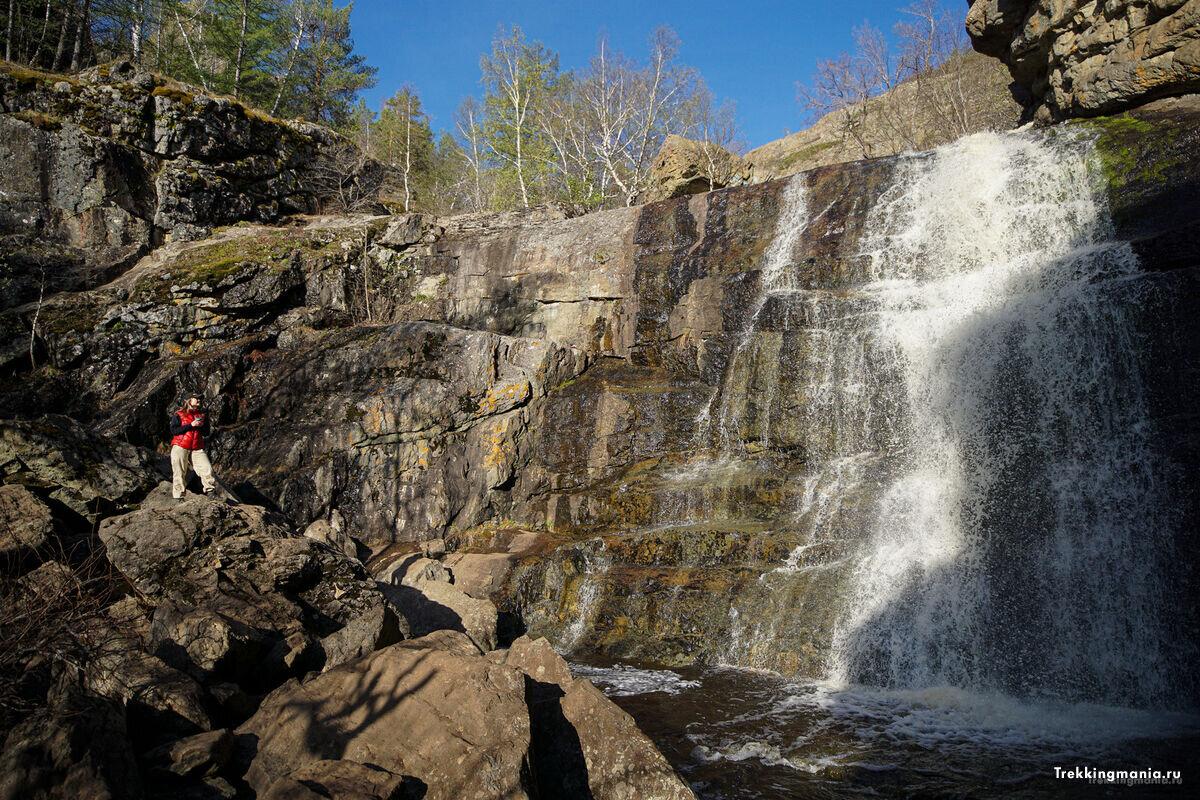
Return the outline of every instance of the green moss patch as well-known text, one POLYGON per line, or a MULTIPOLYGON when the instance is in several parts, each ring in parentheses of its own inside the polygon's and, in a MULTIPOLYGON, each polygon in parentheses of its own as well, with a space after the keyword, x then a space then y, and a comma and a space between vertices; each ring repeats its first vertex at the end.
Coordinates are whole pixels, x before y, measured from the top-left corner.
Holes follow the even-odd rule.
POLYGON ((270 230, 259 235, 215 243, 186 250, 164 270, 141 278, 134 286, 133 297, 151 297, 162 300, 168 296, 172 285, 215 285, 247 268, 265 267, 276 273, 282 272, 297 249, 310 249, 313 243, 304 232, 292 230, 270 230))
POLYGON ((103 311, 102 304, 85 296, 79 296, 66 303, 43 306, 38 314, 37 323, 40 332, 52 335, 62 335, 89 332, 99 324, 103 311))
POLYGON ((789 168, 798 162, 810 160, 825 151, 836 146, 838 142, 832 141, 827 142, 818 142, 788 154, 779 160, 777 169, 781 171, 789 168))
POLYGON ((61 119, 57 117, 34 110, 25 110, 13 114, 10 116, 28 123, 42 130, 51 131, 56 131, 61 129, 63 124, 61 119))

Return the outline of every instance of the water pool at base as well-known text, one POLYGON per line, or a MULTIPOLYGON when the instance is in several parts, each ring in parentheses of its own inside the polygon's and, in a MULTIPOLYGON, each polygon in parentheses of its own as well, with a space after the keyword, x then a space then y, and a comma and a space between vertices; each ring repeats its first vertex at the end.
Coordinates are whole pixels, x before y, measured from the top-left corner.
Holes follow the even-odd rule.
POLYGON ((790 680, 773 674, 733 668, 644 669, 628 664, 571 664, 574 675, 590 679, 631 715, 703 800, 781 800, 855 797, 1088 798, 1193 797, 1200 774, 1200 715, 1180 712, 1131 710, 1098 705, 1025 702, 1000 695, 979 695, 948 687, 916 691, 882 691, 866 687, 837 688, 819 682, 790 680), (1087 778, 1056 777, 1056 766, 1064 772, 1074 769, 1181 772, 1182 785, 1093 783, 1087 778))

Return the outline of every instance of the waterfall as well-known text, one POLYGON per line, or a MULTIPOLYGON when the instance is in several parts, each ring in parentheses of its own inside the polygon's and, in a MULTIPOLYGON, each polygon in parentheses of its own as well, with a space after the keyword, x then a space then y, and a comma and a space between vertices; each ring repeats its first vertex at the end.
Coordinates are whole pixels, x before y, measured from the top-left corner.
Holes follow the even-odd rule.
MULTIPOLYGON (((793 252, 810 221, 807 203, 806 183, 802 177, 790 179, 784 186, 774 235, 764 253, 755 305, 743 330, 737 337, 730 356, 723 383, 714 393, 700 413, 696 422, 696 444, 700 451, 714 444, 720 458, 725 460, 746 454, 744 442, 735 427, 747 411, 737 403, 746 401, 746 395, 731 391, 730 380, 758 354, 754 351, 762 346, 760 331, 764 313, 774 300, 798 294, 793 252)), ((769 445, 770 425, 769 416, 778 387, 778 373, 773 370, 761 406, 766 416, 760 425, 763 448, 769 445)))
POLYGON ((1028 134, 982 134, 899 163, 894 183, 871 210, 862 250, 871 258, 871 281, 862 290, 872 304, 865 339, 880 370, 860 376, 864 383, 894 382, 896 404, 882 425, 892 474, 877 500, 868 540, 849 578, 845 604, 834 631, 830 673, 834 681, 898 688, 949 687, 1154 708, 1178 701, 1190 653, 1173 630, 1165 580, 1172 563, 1173 518, 1168 464, 1153 451, 1147 401, 1139 373, 1143 305, 1154 283, 1138 279, 1138 263, 1129 245, 1111 240, 1103 201, 1094 190, 1086 142, 1059 135, 1052 144, 1028 134))

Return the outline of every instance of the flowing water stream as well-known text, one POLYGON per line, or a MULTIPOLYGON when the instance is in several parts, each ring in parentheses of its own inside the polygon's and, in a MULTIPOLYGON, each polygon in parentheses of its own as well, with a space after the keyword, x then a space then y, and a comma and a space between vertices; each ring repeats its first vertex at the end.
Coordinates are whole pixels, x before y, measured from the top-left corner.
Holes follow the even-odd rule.
MULTIPOLYGON (((1053 765, 1195 767, 1200 730, 1190 622, 1178 596, 1178 469, 1160 450, 1142 369, 1164 283, 1142 271, 1129 244, 1113 240, 1086 139, 986 133, 897 163, 892 184, 871 208, 861 250, 870 263, 868 282, 842 293, 798 281, 803 232, 824 210, 808 208, 804 175, 786 185, 778 229, 765 257, 754 309, 732 347, 725 379, 696 421, 696 458, 671 476, 679 484, 778 468, 771 453, 787 451, 801 466, 775 522, 806 531, 801 544, 751 591, 732 599, 720 667, 661 673, 600 664, 589 676, 619 696, 707 797, 812 797, 911 791, 971 795, 1094 796, 1095 786, 1050 780, 1053 765), (780 669, 771 658, 801 599, 824 570, 835 601, 825 654, 803 680, 745 671, 747 667, 780 669)), ((701 523, 705 507, 673 508, 673 523, 701 523)))

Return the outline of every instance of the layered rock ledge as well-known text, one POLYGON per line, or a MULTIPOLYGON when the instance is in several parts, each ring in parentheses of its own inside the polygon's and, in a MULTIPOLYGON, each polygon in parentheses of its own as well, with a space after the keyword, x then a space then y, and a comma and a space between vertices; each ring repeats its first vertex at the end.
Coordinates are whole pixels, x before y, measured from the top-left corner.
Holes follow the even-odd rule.
POLYGON ((1014 81, 1014 94, 1029 116, 1048 121, 1115 113, 1163 97, 1200 92, 1200 1, 1188 0, 972 0, 966 25, 976 51, 1001 59, 1009 68, 1014 81))

